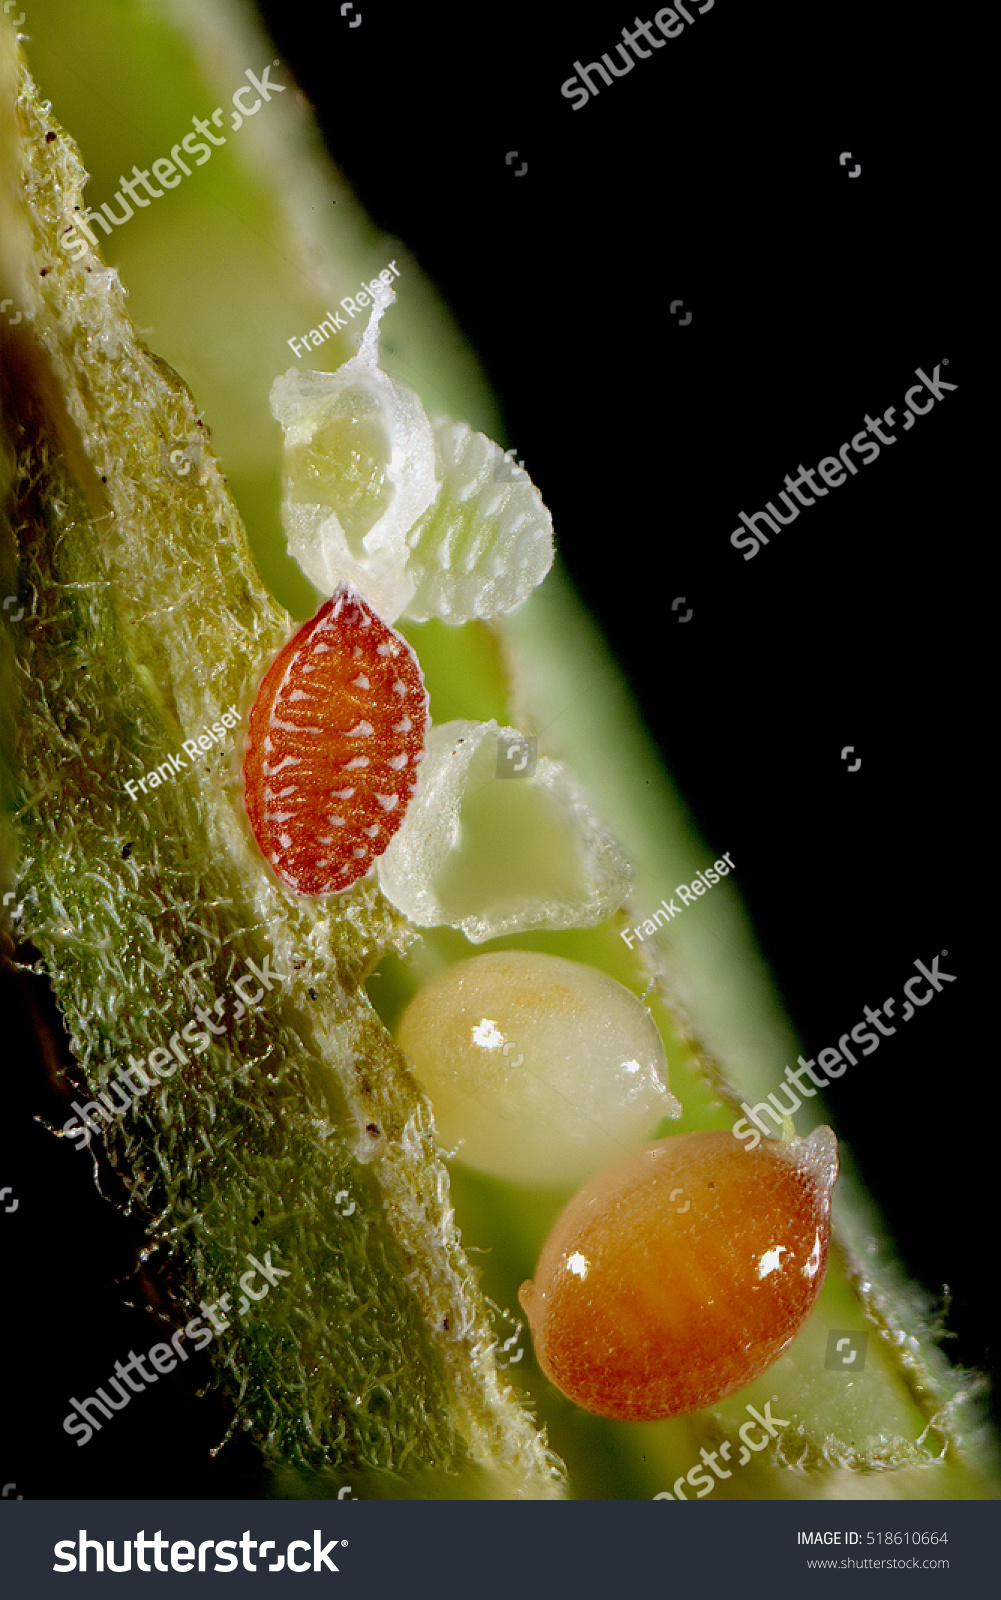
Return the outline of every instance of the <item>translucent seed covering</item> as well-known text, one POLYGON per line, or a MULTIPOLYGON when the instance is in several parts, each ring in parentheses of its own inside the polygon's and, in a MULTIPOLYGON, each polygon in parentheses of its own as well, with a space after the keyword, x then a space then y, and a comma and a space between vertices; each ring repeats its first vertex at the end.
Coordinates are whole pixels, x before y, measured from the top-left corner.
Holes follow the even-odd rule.
POLYGON ((575 1183, 649 1136, 661 1119, 680 1115, 681 1107, 667 1089, 667 1059, 657 1027, 640 1001, 614 979, 588 965, 545 954, 514 951, 483 954, 456 964, 426 986, 409 1005, 399 1026, 398 1040, 432 1101, 439 1140, 469 1166, 502 1178, 534 1184, 575 1183))
POLYGON ((692 1133, 662 1140, 605 1171, 583 1187, 558 1218, 540 1254, 534 1281, 523 1284, 519 1297, 530 1323, 537 1359, 552 1382, 575 1403, 598 1415, 625 1420, 657 1420, 697 1411, 744 1387, 774 1362, 798 1334, 823 1285, 828 1256, 831 1193, 837 1173, 837 1145, 831 1129, 822 1126, 807 1139, 765 1143, 750 1151, 729 1132, 692 1133))
POLYGON ((283 517, 290 554, 322 594, 332 594, 339 581, 353 581, 385 620, 438 618, 454 624, 515 610, 549 571, 554 555, 551 517, 526 472, 511 468, 497 444, 463 424, 439 417, 431 423, 417 394, 391 378, 378 365, 378 323, 396 293, 385 285, 375 285, 373 311, 358 354, 332 373, 291 369, 272 386, 271 407, 285 434, 283 517))
POLYGON ((435 446, 430 422, 417 395, 379 369, 377 357, 377 328, 383 305, 375 307, 358 355, 332 373, 291 369, 272 385, 271 410, 285 432, 283 517, 289 552, 322 594, 331 595, 340 581, 353 581, 380 615, 391 623, 400 615, 415 586, 405 570, 410 557, 406 534, 431 504, 437 492, 435 446))
POLYGON ((448 418, 433 419, 439 489, 433 505, 410 532, 411 558, 408 571, 416 587, 405 611, 409 620, 422 621, 435 617, 452 623, 509 613, 521 604, 549 571, 555 555, 550 514, 526 472, 510 466, 499 446, 486 436, 448 418))
POLYGON ((616 841, 595 818, 577 784, 561 763, 540 757, 531 776, 498 777, 500 739, 520 740, 517 730, 488 723, 457 721, 431 728, 416 797, 411 804, 406 823, 379 862, 379 882, 385 894, 415 925, 459 927, 473 943, 532 929, 561 929, 597 925, 623 904, 629 885, 629 867, 616 841))

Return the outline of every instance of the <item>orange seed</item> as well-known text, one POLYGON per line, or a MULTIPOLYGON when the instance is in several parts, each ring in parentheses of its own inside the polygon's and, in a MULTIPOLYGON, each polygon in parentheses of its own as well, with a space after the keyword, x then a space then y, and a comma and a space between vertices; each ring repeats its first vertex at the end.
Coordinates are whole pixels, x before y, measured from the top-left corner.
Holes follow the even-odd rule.
POLYGON ((822 1126, 807 1139, 765 1142, 751 1152, 729 1132, 701 1132, 665 1138, 607 1169, 583 1187, 559 1216, 540 1254, 534 1281, 525 1282, 518 1294, 529 1321, 538 1361, 552 1382, 574 1402, 597 1415, 624 1420, 656 1420, 694 1412, 744 1387, 775 1361, 800 1330, 823 1284, 828 1256, 831 1193, 837 1173, 837 1144, 831 1129, 822 1126))
POLYGON ((258 845, 280 879, 301 896, 338 893, 366 874, 402 823, 416 785, 428 721, 428 700, 419 663, 408 641, 387 625, 352 584, 340 583, 331 598, 282 647, 264 674, 250 715, 243 772, 245 808, 258 845))

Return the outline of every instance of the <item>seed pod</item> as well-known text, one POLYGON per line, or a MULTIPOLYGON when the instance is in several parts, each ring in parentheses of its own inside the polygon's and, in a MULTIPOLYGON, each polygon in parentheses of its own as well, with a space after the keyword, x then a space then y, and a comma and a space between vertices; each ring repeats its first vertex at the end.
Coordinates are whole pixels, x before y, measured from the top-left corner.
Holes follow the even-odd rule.
POLYGON ((573 1184, 648 1137, 662 1117, 680 1115, 680 1106, 666 1088, 666 1057, 657 1028, 640 1001, 613 978, 582 963, 534 952, 508 951, 480 955, 451 967, 417 994, 401 1020, 398 1036, 432 1102, 439 1136, 447 1148, 459 1145, 458 1158, 479 1170, 517 1181, 547 1184, 573 1184))
POLYGON ((626 1420, 656 1420, 694 1412, 744 1387, 776 1360, 798 1334, 823 1285, 828 1255, 831 1192, 837 1173, 837 1145, 831 1129, 822 1126, 806 1140, 764 1143, 750 1151, 729 1132, 701 1132, 664 1139, 598 1175, 577 1194, 557 1220, 541 1252, 534 1281, 524 1283, 518 1295, 529 1320, 538 1361, 552 1382, 574 1402, 597 1415, 626 1420))

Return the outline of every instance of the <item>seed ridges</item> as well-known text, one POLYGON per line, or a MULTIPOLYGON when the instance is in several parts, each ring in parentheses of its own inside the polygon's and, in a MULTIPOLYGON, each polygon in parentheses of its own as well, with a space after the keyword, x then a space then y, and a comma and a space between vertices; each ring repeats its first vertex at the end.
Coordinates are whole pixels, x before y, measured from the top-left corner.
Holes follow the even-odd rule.
POLYGON ((365 873, 399 828, 416 785, 427 725, 427 699, 419 664, 408 643, 382 621, 351 584, 344 584, 286 644, 264 674, 252 712, 244 770, 246 808, 257 842, 279 876, 291 888, 302 894, 338 893, 365 873))

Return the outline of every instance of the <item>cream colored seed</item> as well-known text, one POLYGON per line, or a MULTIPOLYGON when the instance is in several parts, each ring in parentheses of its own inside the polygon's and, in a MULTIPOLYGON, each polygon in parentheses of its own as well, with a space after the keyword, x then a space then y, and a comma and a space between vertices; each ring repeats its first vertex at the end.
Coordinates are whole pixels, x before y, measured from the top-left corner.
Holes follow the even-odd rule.
POLYGON ((483 954, 455 965, 425 987, 412 1001, 399 1025, 399 1041, 431 1099, 440 1142, 466 1164, 499 1177, 532 1184, 565 1185, 576 1183, 648 1139, 662 1118, 680 1115, 680 1107, 666 1087, 666 1056, 657 1028, 641 1002, 614 979, 584 964, 548 955, 521 951, 483 954))

